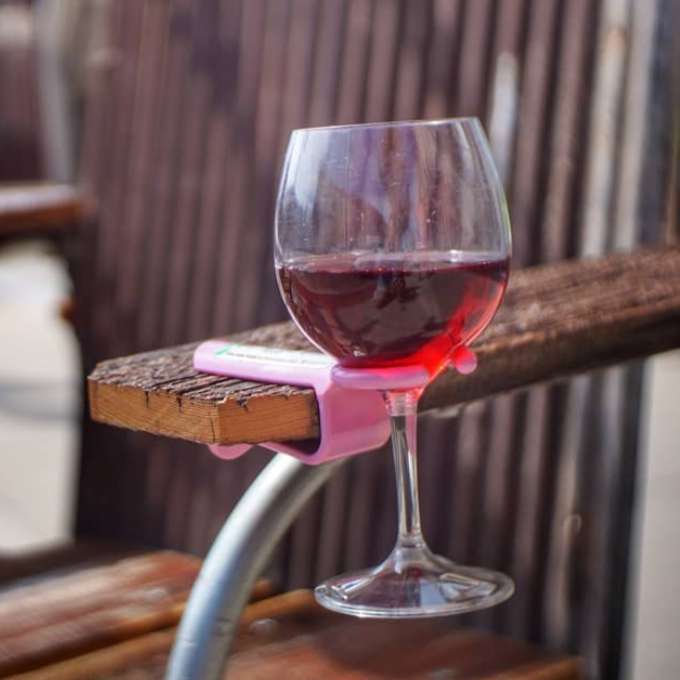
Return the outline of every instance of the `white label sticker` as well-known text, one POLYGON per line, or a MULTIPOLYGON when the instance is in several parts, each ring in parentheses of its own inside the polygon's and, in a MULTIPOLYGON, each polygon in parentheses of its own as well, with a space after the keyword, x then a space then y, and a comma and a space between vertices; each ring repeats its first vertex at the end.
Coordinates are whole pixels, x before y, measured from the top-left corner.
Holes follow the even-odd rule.
POLYGON ((304 365, 326 367, 334 363, 332 358, 316 352, 287 350, 276 348, 266 347, 236 343, 230 343, 215 351, 215 357, 240 359, 252 361, 273 362, 288 365, 304 365))

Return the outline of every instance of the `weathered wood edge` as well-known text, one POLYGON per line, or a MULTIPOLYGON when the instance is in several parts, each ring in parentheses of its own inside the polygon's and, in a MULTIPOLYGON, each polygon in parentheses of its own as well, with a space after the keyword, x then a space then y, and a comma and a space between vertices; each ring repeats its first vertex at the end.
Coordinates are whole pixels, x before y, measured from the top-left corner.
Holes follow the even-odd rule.
MULTIPOLYGON (((448 371, 432 384, 422 399, 422 410, 450 407, 546 381, 680 347, 680 248, 643 248, 633 254, 615 254, 599 260, 570 261, 514 273, 506 299, 494 322, 475 345, 480 365, 474 376, 461 376, 448 371)), ((196 374, 190 362, 195 344, 101 362, 87 379, 91 414, 99 422, 205 443, 231 443, 294 440, 318 436, 318 410, 313 390, 289 386, 269 385, 196 374)), ((233 337, 256 344, 302 348, 310 346, 290 323, 272 325, 233 337)))

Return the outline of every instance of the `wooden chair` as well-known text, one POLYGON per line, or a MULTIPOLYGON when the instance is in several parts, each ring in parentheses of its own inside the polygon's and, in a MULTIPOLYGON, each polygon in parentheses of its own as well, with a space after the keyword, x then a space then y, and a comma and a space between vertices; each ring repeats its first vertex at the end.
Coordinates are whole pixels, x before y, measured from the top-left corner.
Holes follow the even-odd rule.
MULTIPOLYGON (((74 245, 73 272, 78 299, 76 325, 87 373, 102 359, 246 329, 285 317, 272 277, 270 230, 279 162, 290 130, 303 125, 476 114, 486 122, 507 189, 514 227, 516 267, 621 249, 662 238, 671 171, 670 36, 679 19, 671 0, 631 3, 631 12, 620 17, 615 1, 517 0, 247 0, 123 0, 112 4, 107 49, 93 61, 81 183, 97 210, 74 245)), ((510 571, 518 583, 517 596, 504 606, 475 618, 475 624, 585 656, 593 678, 617 677, 623 632, 642 367, 635 365, 470 405, 459 419, 429 416, 422 430, 423 521, 434 548, 457 559, 510 571)), ((184 443, 101 427, 84 417, 76 533, 203 553, 231 508, 267 460, 263 452, 227 465, 184 443)), ((394 506, 388 458, 379 452, 356 459, 330 482, 286 538, 270 572, 289 588, 308 585, 331 573, 377 561, 390 547, 394 506)))

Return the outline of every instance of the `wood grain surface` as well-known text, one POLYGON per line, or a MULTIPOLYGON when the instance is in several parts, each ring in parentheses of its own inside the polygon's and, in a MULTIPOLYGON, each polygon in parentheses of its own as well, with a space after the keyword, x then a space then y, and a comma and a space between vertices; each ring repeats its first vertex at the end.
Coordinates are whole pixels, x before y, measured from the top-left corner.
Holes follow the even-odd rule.
MULTIPOLYGON (((173 552, 166 551, 148 553, 119 561, 113 564, 84 569, 67 576, 39 580, 35 583, 3 592, 0 596, 0 678, 47 666, 156 633, 177 626, 200 566, 200 559, 173 552)), ((274 587, 271 581, 261 580, 254 589, 250 600, 255 601, 274 595, 274 587)))
MULTIPOLYGON (((377 679, 455 678, 462 680, 576 680, 582 677, 579 659, 549 653, 524 643, 459 627, 440 621, 363 621, 327 612, 317 606, 310 591, 294 591, 251 604, 245 609, 225 677, 229 680, 262 680, 271 678, 304 680, 377 679)), ((37 667, 24 673, 9 676, 16 680, 162 680, 176 632, 175 626, 162 629, 149 631, 89 652, 37 667)))
MULTIPOLYGON (((596 259, 562 262, 513 273, 505 300, 493 323, 474 346, 479 358, 479 368, 473 376, 461 376, 448 370, 429 387, 422 400, 422 409, 445 408, 636 357, 642 357, 680 346, 680 248, 658 247, 596 259)), ((317 405, 313 390, 283 385, 270 385, 195 373, 192 363, 193 344, 101 362, 88 379, 90 408, 93 419, 119 426, 206 443, 232 443, 303 439, 319 435, 317 405)), ((282 323, 232 337, 249 343, 297 349, 310 347, 291 323, 282 323)))
POLYGON ((167 552, 127 559, 110 566, 87 570, 70 576, 10 591, 0 598, 0 677, 64 659, 166 627, 176 625, 200 565, 197 559, 167 552))

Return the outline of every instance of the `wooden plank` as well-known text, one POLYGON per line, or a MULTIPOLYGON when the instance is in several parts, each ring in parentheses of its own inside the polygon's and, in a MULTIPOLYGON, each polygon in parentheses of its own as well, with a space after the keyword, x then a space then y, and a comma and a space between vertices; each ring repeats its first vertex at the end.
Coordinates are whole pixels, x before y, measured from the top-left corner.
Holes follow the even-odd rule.
POLYGON ((376 4, 370 0, 348 0, 347 23, 341 57, 341 66, 338 84, 338 99, 336 105, 336 122, 343 124, 357 123, 365 120, 365 112, 367 97, 367 87, 372 45, 372 30, 376 4), (352 48, 350 49, 350 35, 352 48))
POLYGON ((309 126, 315 127, 333 124, 336 120, 336 110, 340 93, 340 80, 342 68, 343 45, 346 38, 349 4, 346 0, 327 0, 319 5, 318 31, 315 43, 313 78, 307 121, 309 126))
POLYGON ((118 37, 122 31, 123 4, 119 3, 108 8, 102 19, 107 25, 98 47, 99 52, 107 57, 94 60, 85 73, 84 85, 88 100, 87 113, 83 121, 81 175, 96 196, 98 208, 97 219, 79 235, 79 248, 71 254, 69 264, 78 298, 78 308, 75 321, 84 366, 93 366, 98 344, 106 337, 93 323, 98 316, 101 305, 112 308, 112 301, 104 296, 104 290, 95 284, 100 275, 101 227, 104 223, 100 216, 112 199, 113 189, 111 179, 113 151, 118 144, 114 132, 117 128, 117 113, 116 102, 120 87, 120 72, 122 68, 121 47, 118 37), (81 285, 85 280, 88 285, 81 285))
POLYGON ((206 184, 203 180, 206 154, 212 142, 208 137, 208 125, 210 113, 211 81, 202 74, 209 71, 211 66, 210 46, 214 41, 218 25, 216 2, 196 4, 193 16, 184 105, 177 163, 183 171, 175 174, 177 196, 172 218, 172 243, 167 254, 163 303, 163 323, 161 333, 170 342, 182 342, 186 335, 187 313, 190 307, 189 286, 195 266, 193 257, 186 255, 196 246, 196 219, 206 195, 206 184))
MULTIPOLYGON (((494 394, 637 357, 671 349, 680 345, 680 248, 643 248, 632 254, 616 254, 598 260, 568 261, 518 272, 512 278, 504 304, 488 330, 476 345, 480 366, 474 377, 462 377, 452 372, 443 373, 428 389, 421 404, 424 410, 473 401, 494 394)), ((91 416, 101 422, 207 443, 257 442, 316 437, 318 417, 313 390, 280 385, 276 386, 198 374, 192 368, 193 343, 188 345, 102 362, 88 378, 91 416)), ((232 337, 241 341, 292 348, 310 347, 290 323, 283 323, 232 337)))
MULTIPOLYGON (((173 552, 154 552, 127 558, 104 566, 78 570, 70 575, 41 580, 36 583, 7 591, 0 597, 0 677, 26 672, 111 647, 176 626, 183 611, 185 603, 200 567, 199 559, 173 552)), ((251 595, 252 602, 272 597, 274 591, 273 583, 264 580, 258 582, 251 595)))
MULTIPOLYGON (((658 0, 646 3, 630 2, 625 73, 622 97, 624 112, 617 135, 616 180, 609 212, 617 226, 608 243, 615 248, 625 248, 631 242, 654 242, 662 239, 669 224, 668 201, 678 194, 671 186, 672 157, 677 158, 678 105, 673 103, 673 92, 680 80, 673 72, 673 52, 678 55, 675 37, 680 26, 680 5, 672 0, 658 0)), ((599 536, 592 536, 593 543, 599 539, 604 565, 599 575, 602 591, 603 612, 600 618, 593 616, 586 626, 577 619, 573 626, 589 644, 581 643, 579 649, 596 652, 602 659, 599 670, 604 677, 618 677, 625 666, 625 637, 631 605, 631 585, 634 575, 635 532, 631 530, 640 500, 637 491, 640 475, 644 473, 645 461, 638 448, 640 429, 644 421, 643 372, 641 365, 611 372, 604 381, 602 418, 604 422, 602 444, 605 461, 600 474, 605 483, 599 484, 593 508, 599 510, 605 503, 610 515, 599 536), (598 640, 589 635, 590 631, 597 631, 598 640)))
POLYGON ((451 113, 452 109, 449 96, 457 83, 457 72, 455 68, 457 61, 456 55, 459 50, 462 37, 461 23, 462 6, 462 0, 434 0, 432 10, 433 14, 428 38, 430 54, 427 60, 428 68, 426 90, 424 94, 423 111, 424 118, 441 118, 451 113))
POLYGON ((401 41, 403 33, 404 2, 396 3, 391 0, 374 0, 374 12, 372 18, 371 49, 367 68, 365 122, 378 122, 394 119, 398 58, 401 48, 401 41))
POLYGON ((110 564, 145 552, 138 547, 118 542, 87 539, 75 541, 65 541, 54 544, 16 552, 2 550, 0 562, 0 598, 3 593, 12 589, 25 587, 50 578, 59 578, 74 572, 110 564))
MULTIPOLYGON (((575 680, 581 677, 579 660, 547 653, 522 643, 450 625, 435 620, 402 622, 362 621, 324 611, 315 604, 310 591, 297 591, 260 602, 246 607, 225 678, 229 680, 253 680, 276 677, 281 680, 326 678, 333 680, 353 678, 398 677, 404 680, 427 677, 451 677, 480 680, 502 677, 507 680, 575 680)), ((102 650, 18 676, 13 680, 87 680, 94 677, 105 680, 161 680, 175 633, 173 628, 136 638, 102 650)))
POLYGON ((140 71, 139 58, 142 41, 142 23, 144 3, 123 3, 110 7, 115 20, 112 28, 110 49, 132 56, 121 60, 108 76, 109 87, 116 92, 116 98, 110 102, 112 110, 110 138, 127 142, 114 144, 107 149, 110 154, 107 163, 105 184, 109 184, 105 193, 100 195, 101 201, 98 217, 96 247, 87 253, 87 258, 95 261, 91 277, 87 285, 97 291, 98 297, 92 301, 92 322, 98 336, 96 341, 108 343, 114 352, 123 354, 130 324, 119 317, 114 301, 118 278, 125 269, 127 228, 122 228, 128 202, 131 183, 128 160, 133 150, 128 142, 133 130, 133 114, 138 107, 136 96, 140 94, 135 87, 135 78, 140 71))
POLYGON ((548 156, 550 160, 542 222, 542 262, 550 262, 574 256, 574 246, 578 225, 579 184, 583 159, 587 150, 585 145, 588 116, 588 105, 592 92, 589 86, 593 68, 593 47, 596 29, 598 4, 588 0, 575 0, 565 6, 562 27, 562 35, 555 76, 556 83, 553 121, 550 133, 548 156))
POLYGON ((490 143, 499 175, 508 194, 512 188, 511 181, 511 169, 514 163, 514 154, 521 97, 521 70, 523 47, 525 43, 524 29, 527 23, 526 17, 529 4, 527 0, 506 0, 500 3, 496 25, 496 33, 491 60, 491 75, 492 80, 486 121, 490 143))
MULTIPOLYGON (((199 245, 198 234, 206 232, 206 223, 202 221, 202 211, 209 207, 208 190, 223 179, 220 173, 212 175, 209 182, 206 172, 209 152, 222 140, 210 137, 210 121, 214 110, 216 45, 220 27, 220 1, 211 0, 202 3, 182 2, 183 8, 176 16, 186 18, 188 33, 183 62, 186 69, 182 97, 176 165, 169 172, 175 187, 176 196, 169 223, 160 228, 169 237, 163 259, 163 288, 160 335, 170 344, 184 341, 191 311, 192 282, 208 274, 208 267, 196 266, 195 252, 199 245)), ((165 457, 167 473, 166 494, 168 505, 164 518, 164 540, 175 545, 182 544, 190 552, 201 553, 196 541, 201 537, 195 529, 205 503, 207 481, 201 466, 195 466, 180 455, 165 457), (192 490, 197 490, 197 496, 192 498, 192 490)), ((144 498, 144 489, 132 486, 135 498, 144 498)), ((123 465, 134 474, 135 464, 130 459, 123 465)), ((159 304, 158 298, 150 304, 159 304)))
POLYGON ((432 24, 434 12, 433 0, 412 0, 403 5, 404 16, 402 20, 404 24, 403 34, 400 41, 400 50, 394 61, 398 62, 395 86, 394 120, 411 120, 425 117, 423 112, 428 70, 428 59, 431 51, 428 45, 433 36, 432 24))
POLYGON ((482 119, 486 106, 486 97, 490 79, 489 74, 489 48, 494 30, 494 25, 497 15, 497 9, 493 0, 477 0, 473 2, 468 2, 465 13, 465 24, 463 28, 461 50, 457 66, 458 70, 458 86, 456 110, 456 115, 467 116, 478 116, 482 119))
MULTIPOLYGON (((113 336, 106 339, 111 351, 118 354, 129 352, 139 327, 140 309, 140 293, 143 289, 143 279, 156 245, 152 240, 152 230, 148 228, 153 219, 157 204, 154 198, 154 184, 158 174, 152 170, 157 154, 159 126, 157 122, 157 112, 162 104, 161 94, 168 77, 167 68, 170 16, 170 2, 139 2, 141 31, 143 37, 135 54, 136 68, 130 103, 133 108, 131 116, 129 150, 126 161, 119 169, 126 176, 122 180, 125 199, 117 208, 117 216, 113 218, 120 244, 117 259, 118 270, 107 308, 109 315, 114 318, 113 327, 119 329, 113 336)), ((120 482, 129 493, 128 502, 116 512, 116 521, 122 526, 134 526, 145 514, 145 505, 153 500, 153 495, 146 493, 143 483, 149 476, 147 472, 148 458, 130 455, 122 464, 120 482)), ((168 498, 166 484, 164 490, 166 503, 172 505, 173 499, 168 498)), ((141 543, 148 545, 154 543, 145 537, 141 543)), ((95 298, 90 304, 96 304, 100 301, 95 298)), ((105 257, 110 253, 101 253, 105 257)))
POLYGON ((177 624, 190 589, 197 575, 200 563, 197 559, 173 553, 157 553, 127 559, 110 566, 88 570, 28 587, 15 589, 0 597, 0 677, 66 658, 149 632, 177 624))
POLYGON ((85 199, 76 188, 66 185, 47 183, 35 183, 33 184, 13 184, 0 187, 0 238, 20 236, 26 234, 34 235, 39 234, 44 235, 66 233, 71 230, 83 216, 85 211, 85 199))
POLYGON ((125 263, 125 276, 117 276, 113 305, 120 320, 118 326, 127 330, 116 334, 123 346, 128 346, 136 331, 135 316, 138 308, 149 255, 156 245, 152 240, 153 234, 150 228, 157 205, 154 194, 157 173, 152 169, 158 156, 159 130, 156 113, 163 104, 162 93, 168 77, 168 40, 170 17, 169 3, 142 2, 141 32, 145 36, 138 57, 138 68, 135 81, 134 106, 129 145, 130 149, 125 173, 129 178, 118 224, 118 237, 123 243, 123 259, 125 263))
POLYGON ((0 182, 33 180, 41 178, 44 168, 42 132, 40 122, 39 91, 40 71, 37 29, 33 15, 34 9, 29 2, 15 0, 11 2, 0 2, 0 25, 3 29, 0 40, 0 182))
MULTIPOLYGON (((619 0, 603 0, 597 37, 598 53, 596 60, 586 156, 584 164, 585 189, 582 208, 582 223, 589 227, 581 230, 579 248, 586 255, 597 255, 618 241, 611 232, 611 208, 615 201, 616 184, 620 161, 620 150, 619 143, 625 112, 625 91, 631 36, 631 23, 630 3, 619 0)), ((630 186, 627 191, 633 191, 637 188, 630 186)))
MULTIPOLYGON (((124 82, 126 44, 122 37, 126 32, 125 12, 128 3, 115 3, 106 9, 106 27, 99 52, 107 57, 96 60, 96 67, 87 72, 88 97, 92 100, 84 126, 83 151, 83 177, 93 188, 99 207, 97 218, 89 229, 84 229, 80 240, 82 249, 73 253, 71 265, 78 304, 75 327, 79 342, 84 367, 92 367, 105 346, 108 353, 117 354, 110 345, 118 338, 113 338, 108 323, 102 326, 102 310, 111 318, 113 306, 111 282, 116 273, 107 262, 106 253, 119 222, 111 218, 117 189, 113 179, 115 151, 120 145, 118 134, 120 118, 118 105, 124 82), (106 233, 107 226, 113 233, 106 233)), ((117 533, 111 529, 121 517, 120 508, 129 505, 129 489, 125 490, 126 502, 113 509, 111 490, 125 488, 120 477, 111 485, 112 476, 110 471, 120 464, 119 447, 109 438, 102 438, 92 445, 92 434, 96 426, 83 422, 83 454, 79 467, 76 507, 76 536, 105 536, 113 540, 125 540, 123 533, 117 533), (104 531, 91 531, 92 523, 100 523, 108 528, 104 531), (96 457, 87 455, 87 449, 96 449, 96 457)), ((147 258, 144 266, 149 267, 151 258, 147 258)), ((142 543, 135 536, 132 541, 142 543)))
MULTIPOLYGON (((622 221, 624 237, 634 238, 641 242, 653 242, 659 238, 659 225, 665 223, 667 229, 672 223, 669 206, 680 194, 677 184, 673 187, 673 169, 678 165, 678 115, 680 104, 678 98, 680 78, 680 54, 675 37, 680 26, 680 4, 673 0, 657 0, 647 3, 633 3, 631 9, 630 47, 625 95, 625 112, 618 143, 620 147, 618 184, 615 199, 616 220, 622 221)), ((615 238, 614 243, 617 248, 621 240, 615 238)))
POLYGON ((219 66, 217 76, 211 74, 212 90, 211 113, 207 122, 209 147, 206 151, 206 160, 200 182, 205 185, 204 194, 197 209, 194 234, 196 246, 195 262, 202 264, 191 268, 187 327, 200 336, 208 332, 215 305, 214 300, 219 291, 216 287, 218 269, 226 262, 229 253, 221 248, 222 239, 232 238, 231 213, 232 196, 230 188, 230 178, 242 167, 233 161, 238 135, 235 122, 239 116, 236 106, 240 52, 239 39, 241 8, 241 0, 229 0, 220 3, 219 29, 212 47, 212 63, 219 66))
MULTIPOLYGON (((239 20, 236 89, 230 96, 235 98, 233 105, 232 136, 230 141, 229 162, 226 171, 225 191, 227 195, 220 245, 221 251, 214 289, 216 298, 237 290, 243 231, 243 225, 250 223, 249 212, 251 208, 252 185, 255 180, 255 166, 256 116, 262 91, 261 82, 264 63, 264 46, 267 3, 262 0, 252 0, 241 3, 239 20)), ((214 305, 212 324, 214 328, 231 330, 236 320, 234 306, 223 303, 214 305)))
POLYGON ((543 235, 540 217, 545 196, 545 186, 550 159, 546 151, 552 119, 555 89, 554 71, 559 40, 561 14, 565 4, 555 0, 547 0, 531 5, 523 66, 522 85, 515 151, 515 160, 508 199, 513 222, 513 260, 519 266, 524 267, 538 263, 540 255, 540 245, 543 235))
MULTIPOLYGON (((156 347, 162 334, 167 307, 164 303, 168 286, 169 264, 174 242, 177 207, 184 178, 187 185, 186 174, 177 171, 184 153, 184 142, 187 136, 185 128, 192 79, 191 66, 192 43, 199 4, 176 0, 169 4, 167 52, 164 58, 162 88, 156 113, 161 112, 154 124, 155 138, 148 192, 143 196, 145 203, 144 210, 148 218, 145 230, 145 237, 150 246, 144 254, 144 264, 138 296, 136 327, 126 340, 138 347, 156 347)), ((97 338, 96 345, 100 351, 114 340, 102 334, 97 338)), ((119 48, 127 61, 135 58, 133 51, 119 48)), ((103 222, 100 226, 101 234, 107 234, 111 228, 103 222)), ((100 332, 98 323, 93 322, 89 333, 100 332)), ((106 182, 100 182, 101 190, 107 191, 106 182)), ((110 195, 108 202, 113 204, 114 198, 110 195)), ((121 12, 133 12, 124 7, 121 12)), ((114 166, 111 158, 107 165, 114 166)), ((119 92, 117 99, 123 98, 119 92)))
MULTIPOLYGON (((314 52, 318 7, 309 0, 296 0, 291 5, 275 0, 269 2, 261 31, 263 35, 259 89, 252 114, 253 120, 253 134, 249 160, 251 173, 246 195, 242 203, 243 211, 241 219, 234 219, 231 227, 236 232, 237 264, 231 273, 231 288, 219 289, 218 295, 227 290, 238 291, 225 306, 230 315, 227 327, 230 332, 246 329, 264 323, 262 315, 268 298, 278 299, 270 294, 275 286, 271 264, 273 260, 271 230, 274 220, 277 175, 280 170, 290 130, 306 126, 313 74, 314 52), (245 231, 242 225, 247 222, 259 227, 245 231)), ((282 319, 280 307, 269 321, 282 319)))

